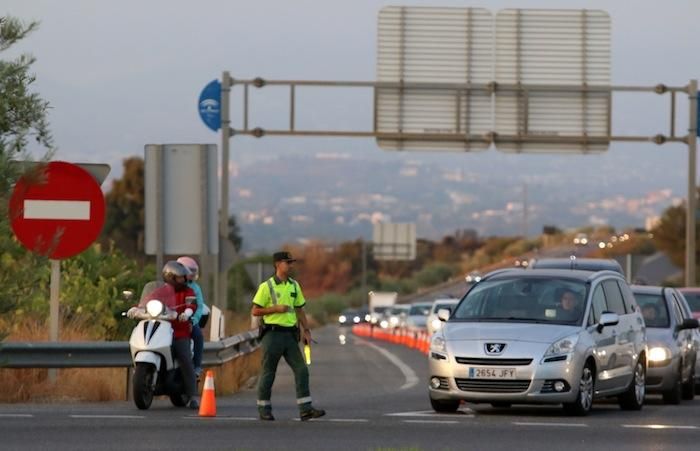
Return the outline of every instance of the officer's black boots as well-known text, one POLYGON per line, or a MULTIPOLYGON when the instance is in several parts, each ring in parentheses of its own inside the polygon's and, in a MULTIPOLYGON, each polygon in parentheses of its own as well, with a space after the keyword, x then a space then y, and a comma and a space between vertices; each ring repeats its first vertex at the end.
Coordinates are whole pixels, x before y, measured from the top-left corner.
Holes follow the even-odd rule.
POLYGON ((274 421, 275 419, 271 412, 267 411, 265 412, 260 412, 259 415, 260 420, 270 421, 274 421))
POLYGON ((311 408, 304 410, 300 412, 300 417, 301 421, 306 421, 312 419, 321 417, 325 415, 326 414, 325 410, 321 409, 317 409, 312 407, 311 408))

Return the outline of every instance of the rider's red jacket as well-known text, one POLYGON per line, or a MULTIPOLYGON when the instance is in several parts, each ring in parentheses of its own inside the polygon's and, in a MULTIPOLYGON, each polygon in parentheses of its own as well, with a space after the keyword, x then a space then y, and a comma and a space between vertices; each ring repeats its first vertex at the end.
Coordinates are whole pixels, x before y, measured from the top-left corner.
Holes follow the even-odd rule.
MULTIPOLYGON (((179 314, 184 312, 186 308, 191 308, 194 312, 197 307, 196 302, 189 304, 186 303, 186 297, 191 296, 196 297, 195 291, 188 287, 176 292, 172 285, 165 284, 150 293, 144 303, 152 299, 156 299, 161 301, 169 308, 176 311, 179 314)), ((191 321, 181 321, 177 320, 171 321, 174 332, 174 339, 191 338, 192 326, 191 321)))

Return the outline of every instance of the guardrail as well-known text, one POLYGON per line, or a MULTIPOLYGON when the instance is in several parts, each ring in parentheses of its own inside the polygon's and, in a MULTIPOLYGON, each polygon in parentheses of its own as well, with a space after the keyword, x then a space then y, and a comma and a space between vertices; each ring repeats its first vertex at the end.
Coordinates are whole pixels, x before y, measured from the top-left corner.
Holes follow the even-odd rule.
MULTIPOLYGON (((0 368, 107 368, 132 367, 132 362, 128 342, 124 341, 116 342, 6 342, 0 343, 0 368)), ((204 347, 203 366, 219 366, 238 357, 255 351, 260 346, 257 328, 216 342, 206 342, 204 347)))

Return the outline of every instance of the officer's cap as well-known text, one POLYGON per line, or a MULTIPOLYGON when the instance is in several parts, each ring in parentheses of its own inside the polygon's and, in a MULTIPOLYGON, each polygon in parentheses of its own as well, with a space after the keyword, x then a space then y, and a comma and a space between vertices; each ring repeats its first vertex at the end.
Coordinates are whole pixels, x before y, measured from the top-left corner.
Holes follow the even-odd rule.
POLYGON ((281 251, 273 254, 273 260, 276 264, 276 262, 285 261, 290 263, 296 261, 296 259, 292 258, 291 254, 289 252, 285 251, 281 251))

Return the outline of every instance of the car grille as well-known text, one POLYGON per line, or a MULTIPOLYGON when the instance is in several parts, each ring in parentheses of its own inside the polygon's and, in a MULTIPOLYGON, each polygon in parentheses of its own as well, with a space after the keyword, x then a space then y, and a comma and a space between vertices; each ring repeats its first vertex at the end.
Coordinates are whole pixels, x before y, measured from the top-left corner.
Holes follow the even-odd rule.
POLYGON ((521 358, 517 359, 501 358, 480 358, 460 357, 456 357, 456 361, 461 364, 479 365, 498 366, 526 366, 530 364, 533 359, 521 358))
POLYGON ((455 381, 459 389, 463 391, 474 392, 499 393, 517 393, 526 391, 530 385, 531 380, 500 380, 478 379, 469 379, 455 378, 455 381))

